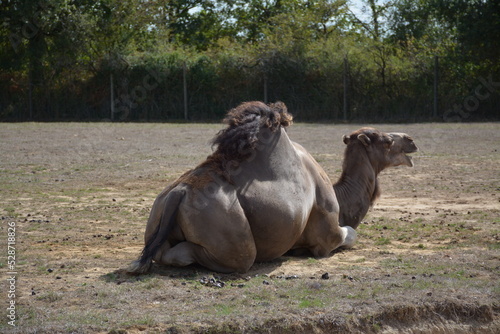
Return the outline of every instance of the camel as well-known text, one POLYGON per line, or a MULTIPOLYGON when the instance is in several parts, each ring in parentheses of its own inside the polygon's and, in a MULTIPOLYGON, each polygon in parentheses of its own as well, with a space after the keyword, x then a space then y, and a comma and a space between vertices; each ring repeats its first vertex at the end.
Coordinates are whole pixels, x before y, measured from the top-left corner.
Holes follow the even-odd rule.
POLYGON ((357 228, 369 209, 380 195, 380 188, 378 182, 378 176, 381 171, 389 167, 394 167, 402 165, 413 167, 412 158, 404 153, 413 153, 419 151, 412 138, 404 133, 392 133, 384 134, 372 128, 362 128, 343 138, 343 142, 347 145, 344 154, 342 173, 339 179, 333 186, 340 207, 339 222, 340 226, 350 226, 355 229, 357 228))
MULTIPOLYGON (((325 172, 315 160, 303 147, 289 139, 286 129, 292 122, 292 118, 283 102, 266 105, 261 102, 247 102, 229 111, 224 121, 228 126, 219 132, 213 141, 216 151, 195 168, 188 171, 159 194, 152 207, 145 231, 145 246, 139 259, 133 262, 128 269, 129 273, 141 274, 149 270, 153 261, 163 265, 182 266, 197 263, 213 271, 226 273, 235 272, 245 273, 254 263, 276 259, 290 250, 306 250, 316 257, 325 257, 339 247, 352 247, 356 239, 356 232, 349 219, 344 220, 344 227, 339 224, 339 205, 333 185, 325 172)), ((402 145, 396 144, 406 135, 392 136, 370 129, 364 129, 348 138, 348 149, 356 141, 362 142, 368 157, 381 155, 392 162, 375 167, 389 166, 406 159, 402 145)), ((348 188, 350 176, 346 175, 338 187, 339 193, 348 188)), ((347 191, 341 197, 347 205, 356 192, 347 191)))

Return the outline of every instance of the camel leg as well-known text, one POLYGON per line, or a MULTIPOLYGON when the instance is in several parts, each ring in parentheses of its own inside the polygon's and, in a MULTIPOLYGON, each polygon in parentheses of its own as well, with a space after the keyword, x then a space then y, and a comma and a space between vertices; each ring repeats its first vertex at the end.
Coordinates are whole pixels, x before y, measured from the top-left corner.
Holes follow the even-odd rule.
POLYGON ((194 254, 196 248, 194 244, 187 242, 182 242, 171 248, 166 242, 165 244, 156 255, 154 259, 155 262, 166 265, 179 266, 186 266, 196 262, 194 254))
POLYGON ((350 226, 347 226, 343 227, 339 227, 341 228, 342 238, 342 243, 339 247, 349 248, 353 247, 355 243, 357 238, 357 234, 355 230, 351 227, 350 226))
MULTIPOLYGON (((245 271, 249 268, 232 267, 222 264, 218 261, 214 255, 209 252, 206 248, 188 241, 184 241, 167 250, 156 256, 155 260, 159 263, 166 265, 177 266, 186 266, 195 263, 199 264, 214 271, 227 273, 237 271, 245 271)), ((250 267, 253 262, 252 258, 247 265, 242 265, 250 267)))
POLYGON ((334 250, 340 247, 344 247, 349 248, 353 246, 356 240, 356 232, 351 226, 340 227, 338 224, 338 219, 335 213, 325 215, 324 213, 317 211, 313 211, 310 216, 307 226, 300 241, 296 244, 294 248, 306 248, 312 253, 314 257, 326 257, 334 250))

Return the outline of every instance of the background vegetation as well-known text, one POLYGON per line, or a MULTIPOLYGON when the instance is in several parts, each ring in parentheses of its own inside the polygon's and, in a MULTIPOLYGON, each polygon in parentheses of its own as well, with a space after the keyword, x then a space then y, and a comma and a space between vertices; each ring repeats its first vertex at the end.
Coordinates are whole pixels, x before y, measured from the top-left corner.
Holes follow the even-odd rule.
POLYGON ((387 1, 363 0, 363 11, 353 11, 351 2, 343 0, 212 0, 94 0, 7 0, 0 3, 0 121, 100 120, 107 119, 126 121, 189 119, 194 120, 220 119, 226 110, 245 100, 283 100, 300 121, 324 119, 334 120, 397 121, 498 119, 500 100, 500 0, 401 0, 387 1), (434 109, 435 74, 438 78, 438 109, 434 109))

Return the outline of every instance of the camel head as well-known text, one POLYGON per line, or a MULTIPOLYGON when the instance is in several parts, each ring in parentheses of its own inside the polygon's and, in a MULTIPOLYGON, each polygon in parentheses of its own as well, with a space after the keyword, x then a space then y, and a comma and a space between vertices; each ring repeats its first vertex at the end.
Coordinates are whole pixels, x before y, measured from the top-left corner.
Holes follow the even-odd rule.
POLYGON ((393 139, 393 143, 389 153, 389 156, 392 162, 392 166, 405 165, 410 167, 414 167, 412 157, 407 155, 418 151, 418 148, 411 137, 405 133, 387 133, 393 139))
POLYGON ((418 149, 413 140, 410 136, 404 133, 385 133, 373 128, 362 128, 348 135, 343 136, 344 143, 353 149, 362 149, 366 150, 369 159, 372 165, 379 171, 389 167, 393 167, 403 165, 413 167, 413 162, 411 157, 406 154, 417 152, 418 149))
POLYGON ((413 167, 413 162, 407 154, 412 153, 418 150, 411 137, 403 133, 385 133, 373 128, 362 128, 348 135, 343 136, 343 141, 347 146, 344 153, 344 157, 342 174, 338 181, 333 185, 340 206, 339 221, 340 226, 350 226, 355 229, 365 216, 369 209, 380 195, 380 188, 378 182, 378 174, 386 168, 403 165, 413 167))

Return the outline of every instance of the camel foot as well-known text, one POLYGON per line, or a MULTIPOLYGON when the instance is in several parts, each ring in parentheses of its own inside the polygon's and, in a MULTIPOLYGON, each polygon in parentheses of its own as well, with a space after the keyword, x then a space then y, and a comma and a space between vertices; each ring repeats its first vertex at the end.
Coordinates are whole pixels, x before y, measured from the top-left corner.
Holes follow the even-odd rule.
POLYGON ((353 247, 357 239, 357 234, 355 230, 352 227, 348 226, 343 226, 345 227, 341 227, 342 231, 343 242, 342 243, 340 247, 349 248, 353 247))

